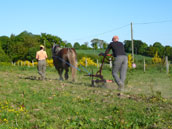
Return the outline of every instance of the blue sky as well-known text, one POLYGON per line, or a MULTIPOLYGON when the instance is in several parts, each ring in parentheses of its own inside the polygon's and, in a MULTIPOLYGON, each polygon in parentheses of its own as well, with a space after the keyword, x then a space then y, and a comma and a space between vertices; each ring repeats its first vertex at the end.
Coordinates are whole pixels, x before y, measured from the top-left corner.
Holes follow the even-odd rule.
POLYGON ((135 40, 141 40, 149 45, 151 45, 157 41, 164 45, 168 45, 172 46, 172 0, 1 0, 0 5, 0 36, 4 35, 9 36, 13 34, 17 35, 25 30, 34 34, 38 34, 45 33, 54 35, 59 36, 62 40, 66 40, 71 43, 78 42, 82 44, 85 42, 90 42, 94 38, 98 38, 103 40, 109 43, 114 35, 118 35, 120 40, 120 41, 131 40, 130 23, 133 22, 133 36, 135 40), (149 24, 142 24, 147 23, 149 24))

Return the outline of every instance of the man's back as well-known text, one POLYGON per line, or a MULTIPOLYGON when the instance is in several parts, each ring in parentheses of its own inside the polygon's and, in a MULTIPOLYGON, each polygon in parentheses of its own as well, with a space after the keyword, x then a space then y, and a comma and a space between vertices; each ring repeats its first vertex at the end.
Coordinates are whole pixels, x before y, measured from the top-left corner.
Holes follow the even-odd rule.
POLYGON ((47 55, 45 51, 41 50, 39 51, 38 51, 36 55, 36 59, 41 60, 45 60, 47 57, 47 55))
POLYGON ((112 49, 113 53, 113 56, 116 57, 120 55, 126 55, 124 48, 124 47, 123 43, 119 42, 112 42, 108 45, 108 49, 112 49))

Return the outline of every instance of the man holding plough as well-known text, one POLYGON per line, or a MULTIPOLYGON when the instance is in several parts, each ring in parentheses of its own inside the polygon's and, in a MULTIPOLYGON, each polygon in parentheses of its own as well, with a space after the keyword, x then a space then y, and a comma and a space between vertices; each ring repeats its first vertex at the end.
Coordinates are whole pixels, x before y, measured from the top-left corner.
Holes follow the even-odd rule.
POLYGON ((114 78, 114 79, 118 86, 118 90, 121 91, 125 90, 124 89, 127 70, 128 64, 128 59, 125 52, 123 43, 119 42, 119 40, 118 36, 114 36, 112 39, 112 41, 108 46, 105 52, 105 55, 106 53, 107 55, 112 48, 113 56, 115 57, 115 61, 114 61, 112 70, 112 74, 114 78), (118 72, 120 73, 120 77, 119 78, 118 72))

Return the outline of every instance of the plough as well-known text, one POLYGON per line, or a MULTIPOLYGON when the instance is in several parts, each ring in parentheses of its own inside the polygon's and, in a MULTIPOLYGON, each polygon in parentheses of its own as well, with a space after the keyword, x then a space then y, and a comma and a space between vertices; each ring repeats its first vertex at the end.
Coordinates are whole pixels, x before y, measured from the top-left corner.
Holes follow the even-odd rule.
POLYGON ((87 76, 88 76, 92 78, 91 81, 91 85, 94 86, 95 86, 95 82, 97 84, 101 83, 104 84, 109 82, 113 82, 113 80, 107 80, 103 77, 102 72, 103 67, 105 60, 111 61, 106 57, 111 56, 113 55, 109 54, 100 53, 99 56, 103 56, 103 57, 100 68, 96 73, 96 74, 93 73, 93 69, 92 72, 92 74, 84 75, 87 76))

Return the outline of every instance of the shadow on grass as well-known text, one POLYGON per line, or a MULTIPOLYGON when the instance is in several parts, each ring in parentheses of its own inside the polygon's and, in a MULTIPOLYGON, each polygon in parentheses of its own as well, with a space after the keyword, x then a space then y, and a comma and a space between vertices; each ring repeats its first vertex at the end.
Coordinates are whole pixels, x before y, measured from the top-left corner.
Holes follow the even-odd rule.
MULTIPOLYGON (((93 87, 90 80, 90 82, 86 81, 86 82, 67 80, 63 80, 63 81, 56 78, 45 78, 44 82, 45 81, 49 81, 54 80, 59 81, 63 83, 70 84, 77 86, 82 86, 86 87, 99 88, 108 89, 112 89, 112 90, 117 88, 114 86, 114 83, 94 83, 94 85, 93 87)), ((36 76, 20 76, 17 78, 24 80, 29 80, 42 81, 40 77, 36 76)))
MULTIPOLYGON (((19 79, 34 80, 43 80, 39 77, 35 76, 28 76, 26 77, 19 77, 19 79)), ((45 80, 57 80, 59 79, 49 78, 45 78, 45 80)))

